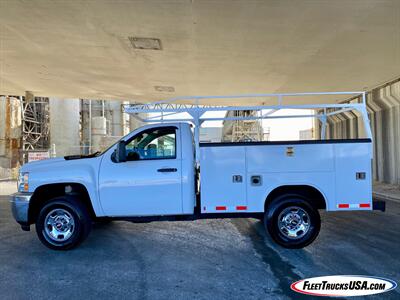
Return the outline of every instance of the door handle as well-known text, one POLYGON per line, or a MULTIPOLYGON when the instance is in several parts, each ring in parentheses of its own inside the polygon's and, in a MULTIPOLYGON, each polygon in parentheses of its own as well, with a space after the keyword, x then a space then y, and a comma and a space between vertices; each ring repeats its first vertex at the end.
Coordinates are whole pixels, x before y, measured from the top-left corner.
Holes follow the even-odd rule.
POLYGON ((164 173, 169 172, 177 172, 177 169, 175 168, 163 168, 159 169, 156 171, 164 173))

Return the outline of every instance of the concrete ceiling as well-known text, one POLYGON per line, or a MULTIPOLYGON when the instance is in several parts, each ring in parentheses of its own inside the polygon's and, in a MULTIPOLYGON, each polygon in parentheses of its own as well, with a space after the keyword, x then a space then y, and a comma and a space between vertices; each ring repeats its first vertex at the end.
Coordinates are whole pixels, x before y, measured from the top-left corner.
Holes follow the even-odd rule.
POLYGON ((367 89, 392 79, 400 75, 400 0, 369 0, 247 1, 52 1, 48 0, 36 1, 0 0, 0 94, 22 95, 28 90, 39 96, 74 97, 98 99, 118 99, 144 101, 151 101, 186 95, 355 90, 367 89), (141 37, 160 38, 163 50, 142 50, 133 48, 128 37, 141 37), (156 91, 156 86, 173 87, 174 91, 156 91))

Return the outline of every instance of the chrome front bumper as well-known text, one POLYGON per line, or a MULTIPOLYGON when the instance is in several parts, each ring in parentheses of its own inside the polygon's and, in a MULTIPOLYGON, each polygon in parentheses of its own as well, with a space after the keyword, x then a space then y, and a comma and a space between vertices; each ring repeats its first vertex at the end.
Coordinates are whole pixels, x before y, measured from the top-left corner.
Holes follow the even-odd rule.
POLYGON ((28 225, 28 213, 30 200, 32 196, 32 193, 16 193, 11 196, 11 201, 10 199, 12 213, 16 221, 22 225, 28 225))

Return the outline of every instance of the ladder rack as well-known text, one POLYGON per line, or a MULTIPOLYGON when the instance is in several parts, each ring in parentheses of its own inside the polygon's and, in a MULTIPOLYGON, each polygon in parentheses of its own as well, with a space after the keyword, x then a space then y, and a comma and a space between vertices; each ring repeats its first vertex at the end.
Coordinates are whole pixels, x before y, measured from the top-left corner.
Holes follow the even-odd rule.
POLYGON ((194 126, 194 134, 196 149, 196 159, 198 162, 199 156, 199 129, 204 122, 209 121, 224 121, 247 120, 271 119, 294 118, 317 118, 321 123, 321 139, 325 139, 326 135, 326 126, 328 117, 345 112, 352 111, 358 111, 363 118, 366 136, 372 139, 372 134, 369 122, 366 106, 366 92, 362 91, 355 91, 353 92, 317 92, 295 93, 261 94, 251 94, 216 96, 199 96, 177 97, 162 101, 144 104, 131 104, 123 105, 123 112, 130 114, 141 122, 191 122, 194 126), (288 97, 330 96, 334 95, 347 96, 354 98, 358 98, 361 100, 357 103, 314 104, 283 105, 283 100, 288 97), (239 106, 206 105, 202 104, 202 100, 241 99, 247 98, 276 98, 277 104, 273 105, 239 106), (244 110, 267 110, 269 111, 258 116, 244 117, 204 117, 205 113, 209 112, 224 111, 242 111, 244 110), (275 112, 283 109, 301 109, 314 110, 315 114, 287 115, 271 115, 275 112), (186 118, 169 118, 186 112, 190 116, 186 118), (152 116, 141 117, 139 113, 156 114, 152 116), (183 104, 175 102, 186 102, 183 104), (169 119, 164 119, 167 115, 169 119))

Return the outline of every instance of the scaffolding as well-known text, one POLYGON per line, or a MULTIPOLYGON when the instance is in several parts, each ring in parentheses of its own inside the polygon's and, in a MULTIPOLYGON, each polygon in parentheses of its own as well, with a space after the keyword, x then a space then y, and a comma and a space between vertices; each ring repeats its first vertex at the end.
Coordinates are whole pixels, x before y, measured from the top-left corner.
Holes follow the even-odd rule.
MULTIPOLYGON (((238 120, 228 121, 224 121, 223 124, 224 129, 223 132, 223 141, 235 142, 264 141, 264 132, 261 120, 244 120, 240 119, 238 120)), ((239 111, 231 111, 227 112, 226 117, 239 117, 243 118, 255 116, 259 116, 262 112, 259 110, 243 110, 239 111)))
POLYGON ((48 150, 50 147, 50 140, 49 117, 49 98, 44 98, 36 97, 28 102, 25 97, 20 97, 22 104, 22 149, 24 156, 28 152, 34 150, 48 150))

